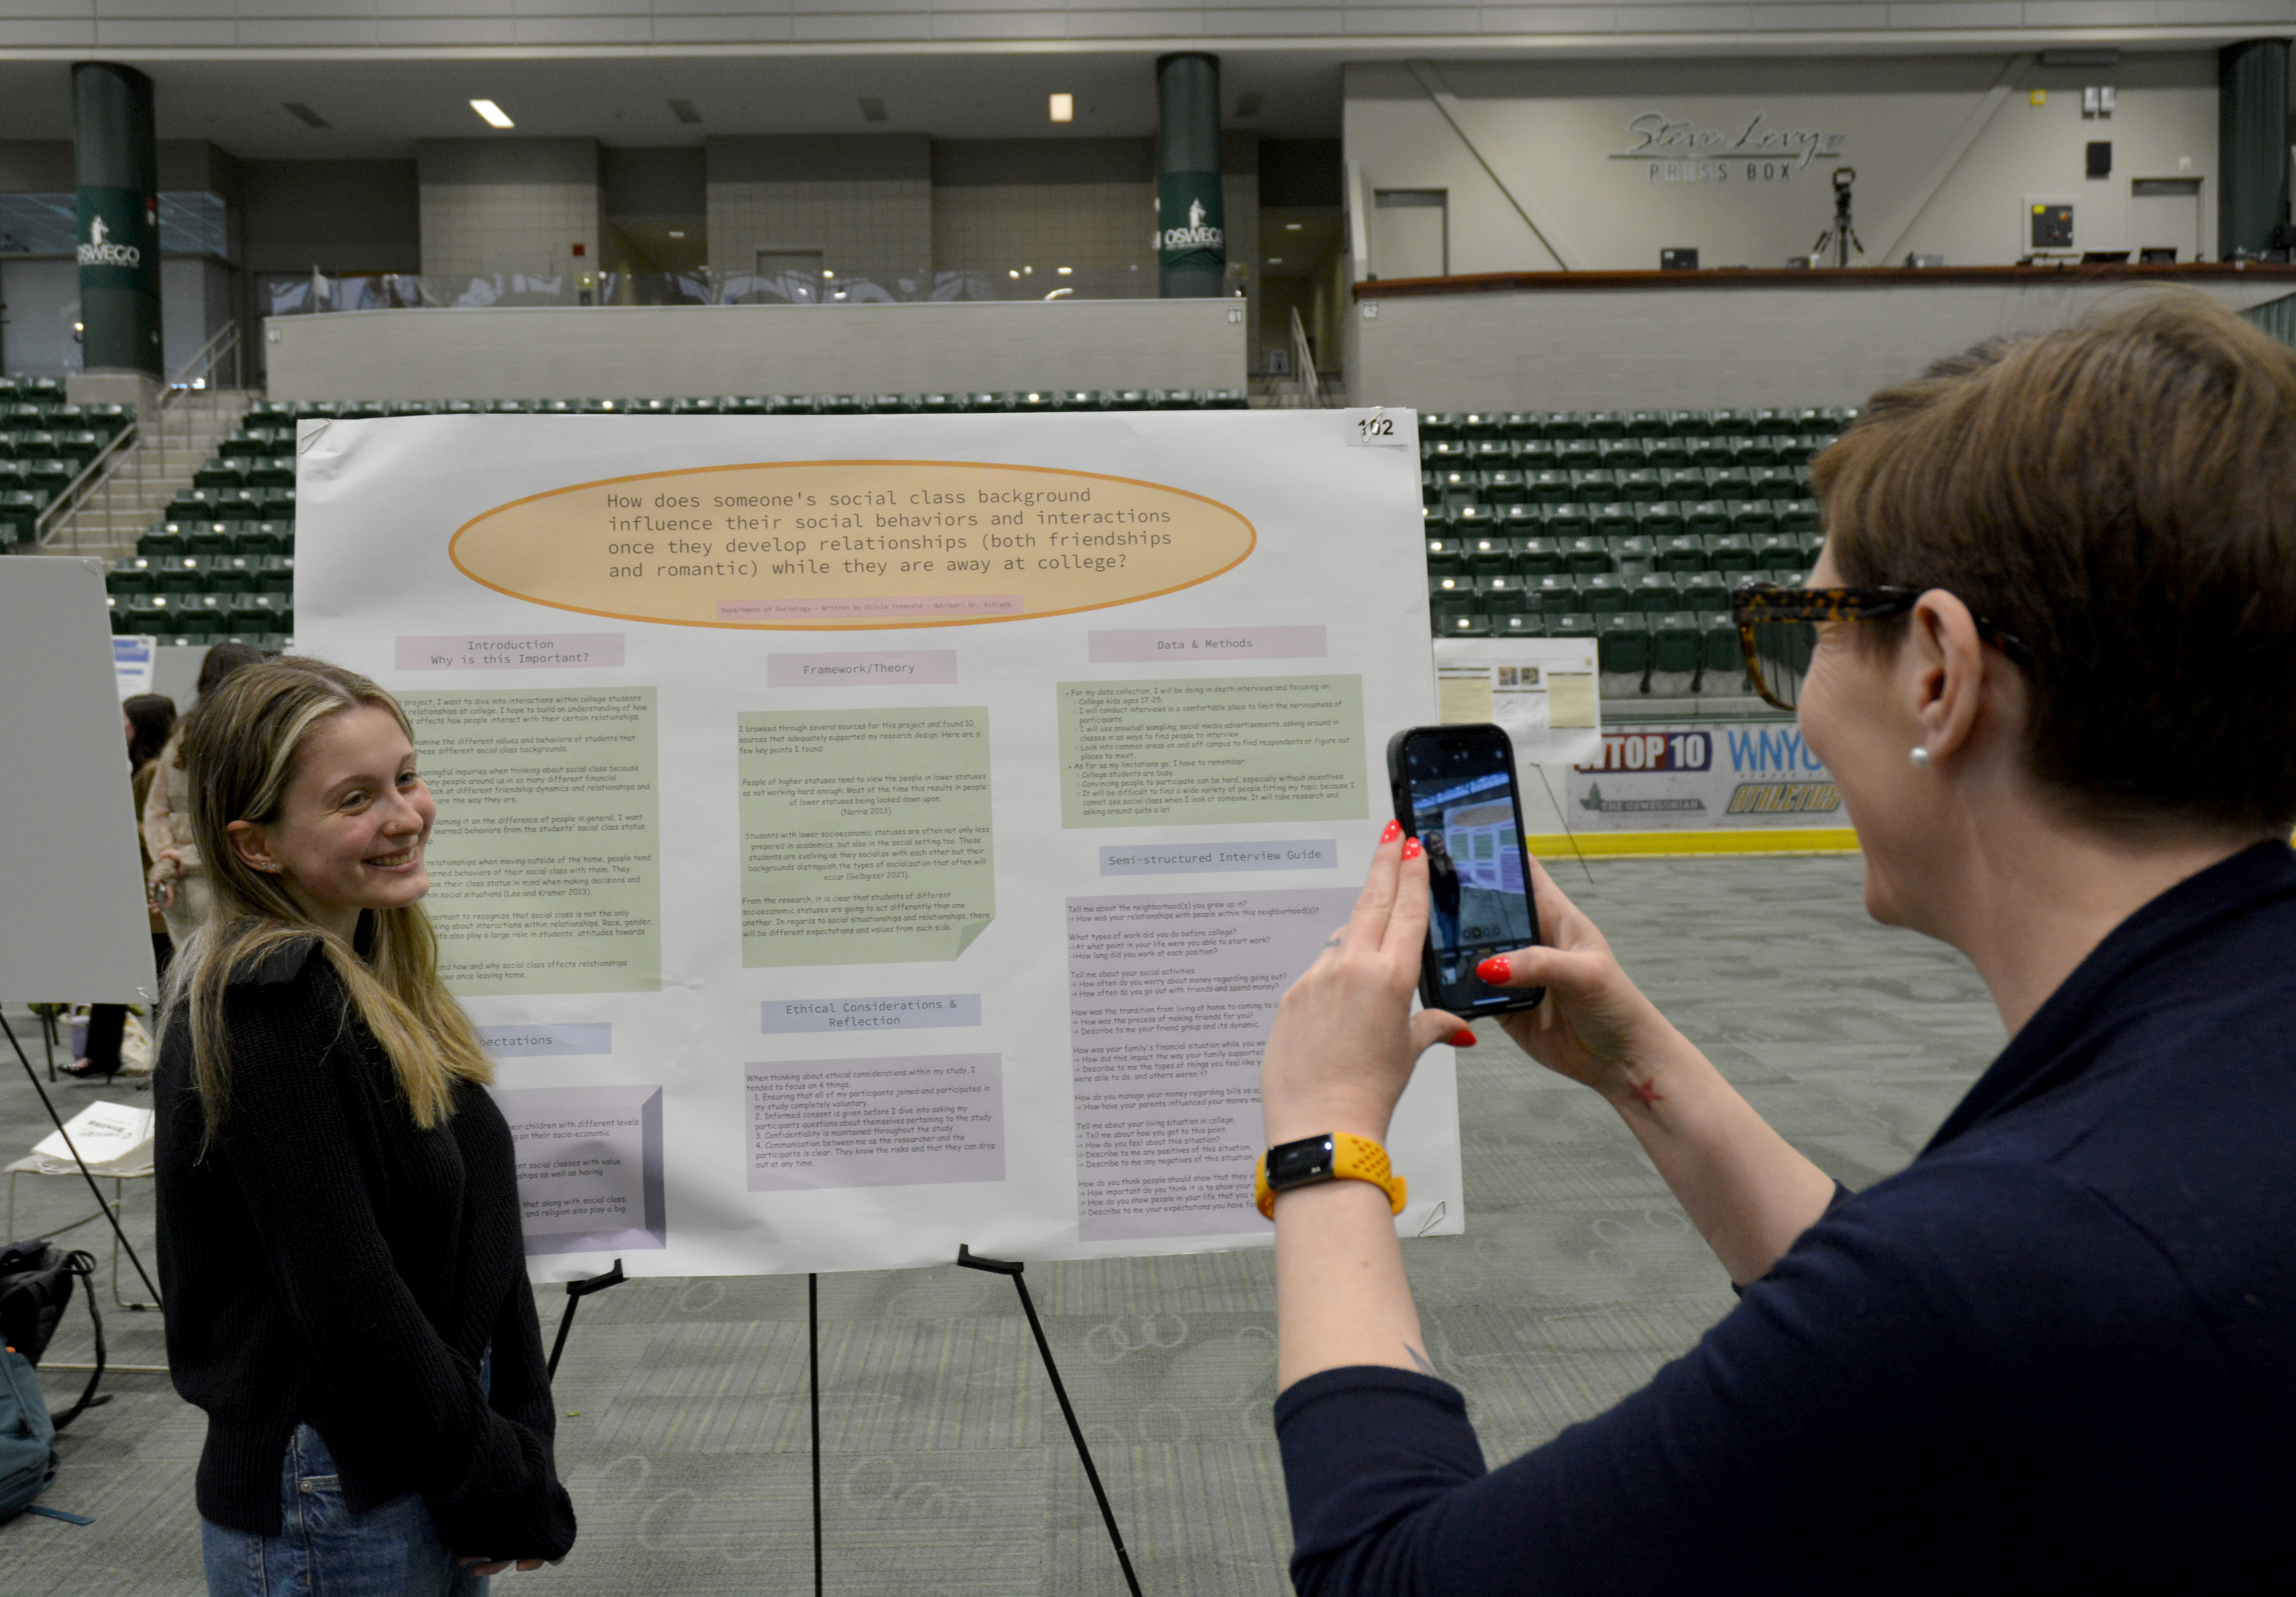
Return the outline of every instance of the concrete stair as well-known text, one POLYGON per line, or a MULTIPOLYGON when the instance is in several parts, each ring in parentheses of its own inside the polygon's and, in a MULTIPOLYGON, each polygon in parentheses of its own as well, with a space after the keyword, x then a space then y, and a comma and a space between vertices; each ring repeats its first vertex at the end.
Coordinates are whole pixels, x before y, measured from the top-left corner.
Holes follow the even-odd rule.
POLYGON ((197 471, 211 457, 259 395, 252 391, 216 390, 191 392, 159 417, 139 427, 138 437, 92 496, 67 517, 37 553, 97 556, 108 561, 133 554, 136 539, 164 515, 167 505, 176 493, 189 488, 197 471))

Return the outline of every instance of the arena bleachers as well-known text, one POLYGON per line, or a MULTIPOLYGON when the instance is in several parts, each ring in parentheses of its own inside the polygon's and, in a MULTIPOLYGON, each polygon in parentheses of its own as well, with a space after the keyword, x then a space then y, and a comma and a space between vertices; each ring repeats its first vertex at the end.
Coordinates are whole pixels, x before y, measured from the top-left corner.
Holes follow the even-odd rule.
POLYGON ((66 402, 62 382, 53 378, 0 379, 0 547, 30 539, 37 516, 62 490, 73 481, 132 418, 122 405, 78 405, 66 402))
POLYGON ((1808 462, 1856 417, 1855 410, 1810 408, 1652 412, 1430 412, 1420 416, 1423 504, 1432 624, 1436 636, 1593 637, 1607 692, 1743 694, 1738 637, 1728 618, 1728 591, 1750 580, 1800 583, 1822 543, 1816 503, 1809 496, 1808 462))

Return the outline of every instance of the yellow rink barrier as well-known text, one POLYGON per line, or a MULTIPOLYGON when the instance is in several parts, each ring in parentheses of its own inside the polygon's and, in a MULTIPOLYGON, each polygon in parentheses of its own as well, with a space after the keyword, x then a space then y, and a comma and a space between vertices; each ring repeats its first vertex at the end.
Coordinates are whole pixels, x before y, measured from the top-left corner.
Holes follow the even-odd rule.
POLYGON ((1590 857, 1857 852, 1858 845, 1853 827, 1812 828, 1718 828, 1653 831, 1603 831, 1525 836, 1529 852, 1545 861, 1570 859, 1574 854, 1590 857))

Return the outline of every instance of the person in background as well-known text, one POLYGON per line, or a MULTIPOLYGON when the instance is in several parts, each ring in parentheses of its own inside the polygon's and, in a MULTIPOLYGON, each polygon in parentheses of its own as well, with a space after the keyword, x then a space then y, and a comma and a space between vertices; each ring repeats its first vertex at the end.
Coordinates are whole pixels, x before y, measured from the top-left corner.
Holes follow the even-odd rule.
MULTIPOLYGON (((2078 326, 1989 345, 1882 394, 1813 468, 1828 536, 1808 589, 1757 588, 1734 602, 1745 626, 1814 622, 1816 645, 1794 696, 1801 733, 1838 785, 1864 853, 1868 912, 1959 949, 1988 986, 2011 1041, 1906 1170, 1852 1194, 1788 1143, 1630 981, 1593 924, 1539 871, 1536 901, 1546 943, 1488 959, 1485 980, 1548 995, 1503 1024, 1538 1063, 1597 1092, 1619 1115, 1742 1292, 1735 1307, 1638 1393, 1493 1471, 1420 1329, 1386 1194, 1362 1179, 1297 1186, 1275 1195, 1278 1429, 1295 1536, 1292 1580, 1307 1597, 1482 1593, 2243 1593, 2286 1590, 2296 1434, 2296 352, 2197 295, 2159 296, 2078 326)), ((1379 1140, 1419 1053, 1458 1023, 1409 1009, 1429 914, 1427 859, 1390 833, 1350 926, 1283 1000, 1262 1066, 1270 1144, 1343 1132, 1379 1140)), ((1777 1002, 1827 980, 1828 950, 1814 944, 1777 1002)), ((1727 904, 1703 912, 1728 949, 1727 904)))
POLYGON ((366 678, 313 659, 285 658, 241 669, 199 701, 181 733, 193 833, 214 900, 206 926, 179 951, 167 993, 155 1084, 158 1240, 169 1369, 178 1392, 209 1416, 196 1486, 209 1597, 307 1593, 472 1597, 512 1560, 527 1570, 563 1557, 575 1539, 574 1511, 552 1460, 554 1410, 525 1260, 512 1134, 486 1087, 492 1070, 467 1019, 438 978, 424 854, 436 808, 418 773, 410 728, 397 702, 366 678))
MULTIPOLYGON (((179 747, 181 728, 159 755, 159 778, 152 782, 142 811, 142 831, 152 862, 146 876, 172 943, 179 948, 203 922, 208 906, 203 866, 190 822, 191 795, 179 747)), ((197 679, 198 702, 203 700, 234 671, 264 660, 262 652, 250 645, 227 642, 209 646, 197 679)))
MULTIPOLYGON (((153 764, 173 729, 177 714, 172 698, 153 694, 132 696, 121 704, 135 815, 141 816, 155 768, 153 764)), ((96 1004, 90 1007, 86 1054, 66 1068, 73 1076, 108 1080, 119 1071, 127 1017, 127 1005, 96 1004)), ((156 902, 147 893, 147 912, 154 947, 155 968, 163 975, 172 946, 156 902)), ((152 861, 139 828, 139 850, 147 884, 152 861)))

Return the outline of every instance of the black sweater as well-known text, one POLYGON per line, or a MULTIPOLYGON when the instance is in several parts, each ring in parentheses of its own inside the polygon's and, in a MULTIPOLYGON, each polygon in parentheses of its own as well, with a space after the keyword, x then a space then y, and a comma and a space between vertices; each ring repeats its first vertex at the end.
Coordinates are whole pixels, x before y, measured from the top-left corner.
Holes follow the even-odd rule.
POLYGON ((328 1442, 354 1512, 412 1491, 424 1496, 443 1541, 456 1554, 498 1558, 562 1556, 575 1539, 574 1513, 553 1464, 554 1413, 521 1239, 512 1140, 500 1112, 482 1088, 458 1084, 453 1118, 429 1132, 414 1125, 380 1050, 349 1013, 346 992, 313 939, 280 949, 226 987, 231 1093, 215 1144, 201 1159, 202 1107, 193 1086, 188 1024, 171 1025, 156 1072, 158 1244, 170 1370, 178 1392, 209 1416, 197 1479, 198 1511, 217 1524, 254 1535, 280 1534, 280 1461, 296 1424, 310 1422, 328 1442), (479 1362, 491 1346, 491 1396, 480 1388, 479 1362))
POLYGON ((1275 1404, 1295 1534, 1294 1581, 1313 1597, 1477 1597, 1483 1593, 1757 1593, 2240 1592, 2288 1589, 2287 1525, 2296 1472, 2296 859, 2277 843, 2249 850, 2169 890, 2113 931, 2024 1026, 1908 1170, 1833 1207, 1696 1346, 1613 1409, 1488 1474, 1458 1393, 1441 1381, 1385 1368, 1332 1370, 1297 1382, 1275 1404))

